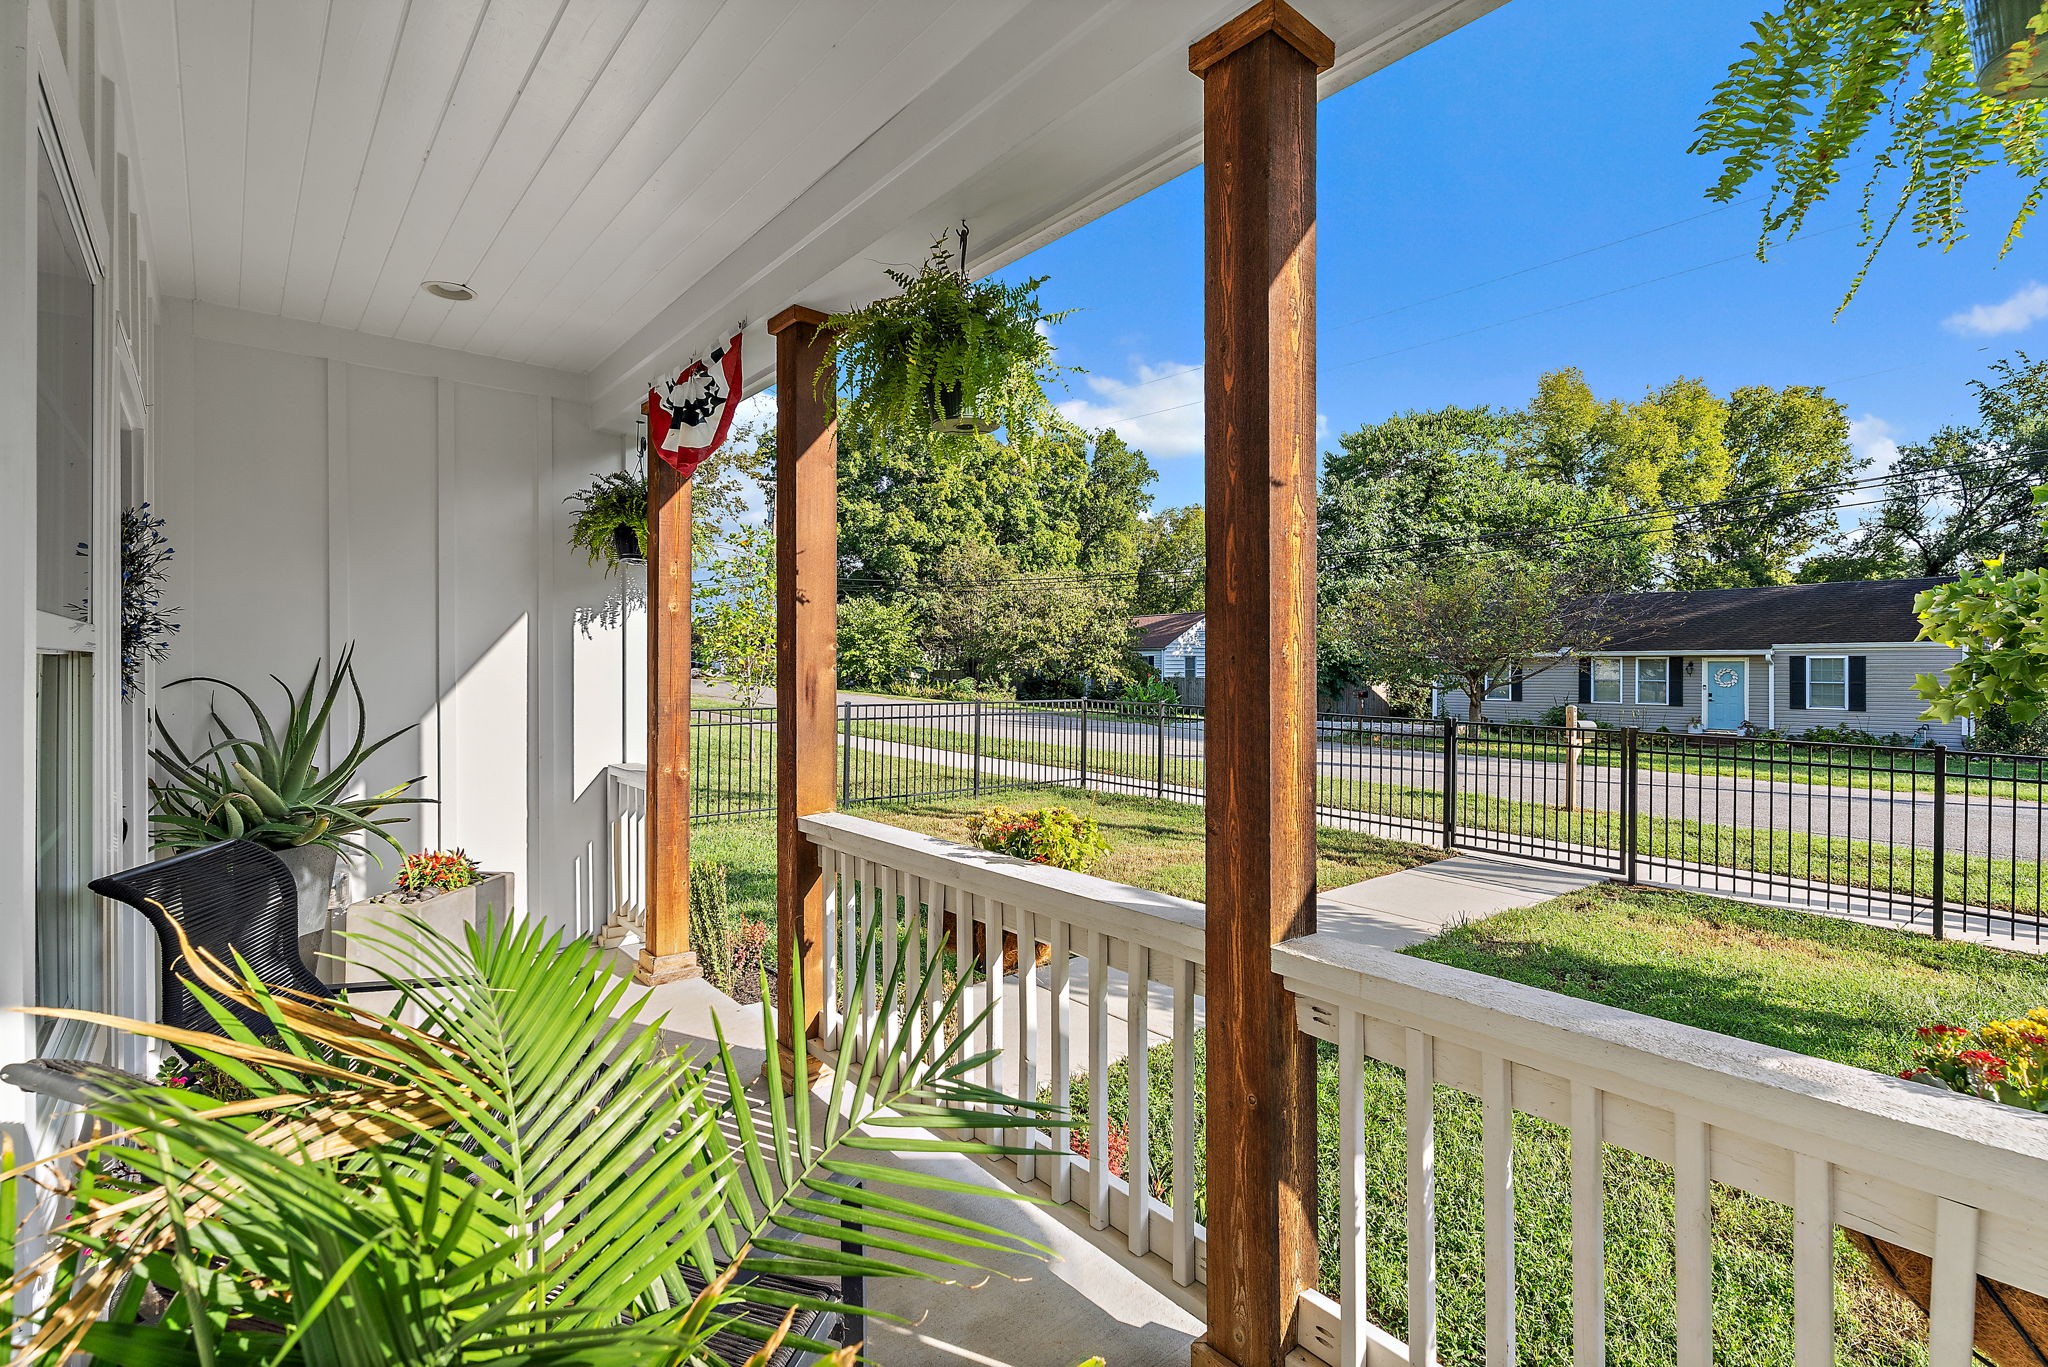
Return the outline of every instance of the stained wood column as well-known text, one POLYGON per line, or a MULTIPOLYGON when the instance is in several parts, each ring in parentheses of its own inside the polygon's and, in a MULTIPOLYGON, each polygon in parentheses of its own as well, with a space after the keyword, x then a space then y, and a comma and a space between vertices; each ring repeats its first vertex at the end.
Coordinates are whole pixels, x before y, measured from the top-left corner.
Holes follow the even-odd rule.
POLYGON ((777 582, 777 822, 778 1046, 791 1063, 819 1032, 826 985, 823 970, 825 884, 818 847, 797 828, 798 817, 831 810, 835 805, 836 615, 836 415, 832 372, 820 372, 830 353, 824 313, 792 305, 767 324, 776 341, 777 449, 775 521, 777 582), (793 1008, 792 990, 800 972, 804 999, 801 1021, 793 1008))
POLYGON ((1315 469, 1314 281, 1316 75, 1335 59, 1331 41, 1281 0, 1264 0, 1190 48, 1190 69, 1204 81, 1208 761, 1206 886, 1209 1324, 1191 1356, 1196 1367, 1280 1367, 1295 1339, 1297 1294, 1316 1283, 1315 1046, 1296 1027, 1293 1000, 1271 968, 1271 946, 1314 931, 1315 469))
POLYGON ((689 838, 691 659, 691 487, 663 458, 649 452, 648 581, 647 907, 644 938, 634 977, 636 981, 651 985, 699 975, 697 956, 689 947, 689 838))

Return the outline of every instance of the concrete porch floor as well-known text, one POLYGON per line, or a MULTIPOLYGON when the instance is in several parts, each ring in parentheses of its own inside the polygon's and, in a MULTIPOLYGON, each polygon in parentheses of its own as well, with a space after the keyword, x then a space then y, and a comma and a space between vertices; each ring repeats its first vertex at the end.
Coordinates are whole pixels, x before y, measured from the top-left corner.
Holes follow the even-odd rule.
MULTIPOLYGON (((1175 1288, 1163 1274, 1155 1281, 1130 1267, 1119 1232, 1090 1230, 1082 1212, 1016 1200, 992 1160, 941 1154, 894 1155, 867 1153, 861 1158, 975 1185, 983 1194, 922 1193, 918 1198, 931 1207, 1023 1235, 1052 1251, 1046 1264, 1013 1257, 999 1262, 1008 1276, 973 1275, 943 1284, 903 1278, 869 1282, 870 1306, 907 1322, 869 1321, 867 1357, 883 1367, 1072 1367, 1098 1354, 1116 1367, 1184 1367, 1191 1342, 1203 1329, 1201 1289, 1175 1288)), ((699 978, 650 988, 632 987, 622 1002, 643 1022, 659 1021, 671 1046, 705 1060, 715 1051, 714 1017, 734 1050, 742 1075, 758 1079, 765 1057, 761 1010, 734 1002, 699 978)), ((620 977, 631 977, 632 961, 621 952, 609 964, 620 977)))

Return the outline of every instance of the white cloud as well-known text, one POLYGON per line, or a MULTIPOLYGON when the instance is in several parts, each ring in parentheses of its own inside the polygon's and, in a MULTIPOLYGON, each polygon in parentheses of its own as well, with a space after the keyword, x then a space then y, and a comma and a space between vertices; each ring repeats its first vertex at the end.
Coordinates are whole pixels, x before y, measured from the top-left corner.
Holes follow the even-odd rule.
POLYGON ((2048 286, 2035 282, 2029 282, 2003 301, 1993 304, 1980 304, 1947 318, 1944 325, 1952 331, 1969 335, 1990 336, 2023 331, 2048 316, 2048 286))
POLYGON ((1897 430, 1889 421, 1867 413, 1849 423, 1849 439, 1854 455, 1870 463, 1860 473, 1860 478, 1871 478, 1887 474, 1898 455, 1897 430))
POLYGON ((1148 364, 1138 360, 1135 375, 1125 379, 1091 373, 1083 379, 1095 397, 1074 399, 1056 405, 1063 416, 1088 429, 1112 427, 1126 440, 1157 459, 1201 454, 1204 448, 1203 367, 1181 363, 1148 364))

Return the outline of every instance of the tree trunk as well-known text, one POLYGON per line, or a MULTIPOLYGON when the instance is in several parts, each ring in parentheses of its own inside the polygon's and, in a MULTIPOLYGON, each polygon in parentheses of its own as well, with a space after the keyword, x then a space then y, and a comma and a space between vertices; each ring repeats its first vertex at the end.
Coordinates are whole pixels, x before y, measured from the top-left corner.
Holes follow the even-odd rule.
POLYGON ((1468 722, 1475 725, 1483 721, 1483 711, 1486 689, 1486 680, 1483 675, 1476 677, 1468 677, 1465 682, 1468 704, 1468 722))

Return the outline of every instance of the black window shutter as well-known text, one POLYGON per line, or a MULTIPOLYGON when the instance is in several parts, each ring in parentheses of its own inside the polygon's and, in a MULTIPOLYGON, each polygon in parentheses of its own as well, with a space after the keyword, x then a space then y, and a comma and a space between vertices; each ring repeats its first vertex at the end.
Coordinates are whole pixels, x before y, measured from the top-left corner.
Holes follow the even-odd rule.
POLYGON ((1511 667, 1510 682, 1510 700, 1516 702, 1522 701, 1524 697, 1524 676, 1522 668, 1518 665, 1511 667))
POLYGON ((1789 657, 1790 700, 1789 704, 1792 709, 1804 709, 1807 705, 1807 658, 1801 654, 1789 657))
POLYGON ((1859 655, 1848 656, 1847 669, 1847 679, 1848 710, 1858 712, 1867 711, 1866 668, 1867 657, 1859 655))
POLYGON ((1578 700, 1582 705, 1592 702, 1592 663, 1590 659, 1582 659, 1579 663, 1578 700))
POLYGON ((1667 693, 1669 705, 1675 707, 1684 706, 1683 671, 1683 657, 1674 656, 1668 658, 1667 669, 1667 693))

